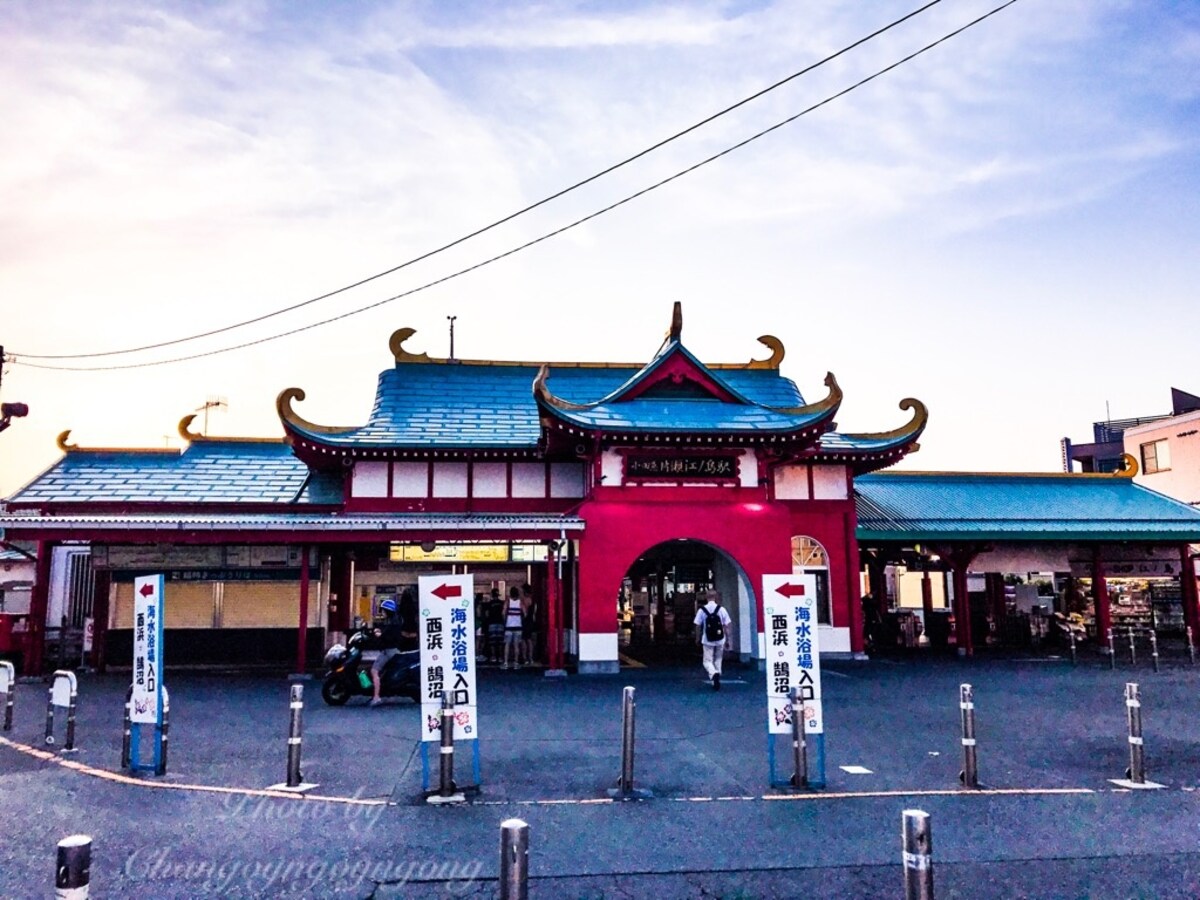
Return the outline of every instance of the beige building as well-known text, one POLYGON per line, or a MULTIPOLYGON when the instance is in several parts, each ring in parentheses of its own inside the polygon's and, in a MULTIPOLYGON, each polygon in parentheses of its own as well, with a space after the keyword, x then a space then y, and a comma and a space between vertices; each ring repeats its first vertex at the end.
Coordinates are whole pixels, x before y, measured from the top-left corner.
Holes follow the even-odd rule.
POLYGON ((1200 411, 1192 411, 1130 428, 1124 431, 1124 451, 1137 461, 1139 469, 1134 482, 1193 506, 1200 506, 1200 411))

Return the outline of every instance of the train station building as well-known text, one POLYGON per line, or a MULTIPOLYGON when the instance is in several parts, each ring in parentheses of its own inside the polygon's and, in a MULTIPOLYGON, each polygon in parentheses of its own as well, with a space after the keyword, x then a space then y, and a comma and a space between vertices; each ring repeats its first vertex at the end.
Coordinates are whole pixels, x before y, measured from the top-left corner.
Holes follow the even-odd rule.
POLYGON ((690 659, 696 606, 714 591, 733 617, 736 652, 746 664, 764 659, 762 577, 801 571, 817 575, 822 653, 861 657, 872 637, 871 623, 902 603, 906 579, 922 579, 920 610, 931 632, 935 607, 947 608, 945 642, 970 655, 1012 610, 1001 575, 1012 571, 1056 573, 1087 601, 1098 636, 1111 624, 1108 580, 1121 565, 1148 566, 1154 577, 1174 579, 1180 621, 1200 631, 1192 542, 1200 542, 1200 512, 1133 484, 1128 474, 1036 476, 882 472, 916 450, 929 413, 919 400, 898 398, 900 413, 873 433, 850 434, 836 429, 844 394, 831 373, 813 400, 781 372, 785 346, 774 336, 761 336, 765 358, 737 363, 703 363, 684 344, 682 314, 676 303, 667 337, 646 362, 633 364, 433 359, 413 348, 414 331, 399 329, 388 343, 393 363, 379 375, 373 410, 363 425, 317 424, 302 417, 303 388, 287 387, 276 398, 283 438, 217 438, 193 432, 191 415, 180 423, 184 450, 84 448, 60 434, 61 459, 9 499, 0 520, 4 540, 36 547, 37 572, 20 638, 26 670, 42 669, 46 625, 94 623, 91 664, 124 664, 132 642, 133 577, 166 574, 166 655, 173 663, 279 663, 305 670, 336 639, 376 614, 379 604, 430 571, 471 573, 480 596, 528 582, 538 598, 539 659, 586 673, 616 672, 621 665, 690 659))

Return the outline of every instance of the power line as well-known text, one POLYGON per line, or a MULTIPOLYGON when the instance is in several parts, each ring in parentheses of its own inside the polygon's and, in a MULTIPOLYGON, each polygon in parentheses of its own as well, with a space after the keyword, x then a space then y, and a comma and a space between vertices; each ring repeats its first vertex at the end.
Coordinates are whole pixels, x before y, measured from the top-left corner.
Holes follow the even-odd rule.
POLYGON ((442 277, 367 305, 299 327, 257 339, 213 350, 156 361, 105 366, 55 366, 24 362, 13 358, 12 363, 34 368, 65 371, 105 371, 143 368, 177 363, 217 355, 267 343, 327 325, 413 295, 477 270, 539 244, 595 219, 683 177, 744 147, 827 105, 911 61, 1015 4, 1019 0, 1007 0, 1002 4, 891 64, 812 105, 694 164, 594 212, 501 253, 442 277))
POLYGON ((90 353, 64 354, 14 354, 30 359, 75 359, 96 358, 128 354, 172 346, 213 336, 265 321, 341 294, 394 273, 460 245, 618 170, 684 136, 810 72, 830 62, 939 4, 943 0, 931 0, 920 7, 814 63, 809 65, 618 162, 493 222, 381 272, 292 305, 211 330, 169 340, 123 349, 90 353))

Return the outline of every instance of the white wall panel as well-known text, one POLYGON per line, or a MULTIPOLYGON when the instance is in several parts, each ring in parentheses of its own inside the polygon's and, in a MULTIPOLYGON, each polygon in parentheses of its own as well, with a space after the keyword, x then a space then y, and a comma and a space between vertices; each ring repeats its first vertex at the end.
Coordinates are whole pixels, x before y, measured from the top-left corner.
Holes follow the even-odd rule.
POLYGON ((546 468, 544 463, 512 463, 512 497, 517 498, 544 498, 546 494, 546 468))
POLYGON ((468 467, 466 463, 435 462, 433 472, 433 496, 440 498, 465 498, 468 494, 468 467))
POLYGON ((777 499, 786 500, 810 500, 808 482, 808 467, 801 465, 778 466, 774 471, 775 489, 775 495, 777 499))
POLYGON ((508 493, 507 473, 508 469, 507 463, 501 462, 478 463, 473 464, 473 480, 472 489, 474 497, 491 498, 507 497, 508 493))
POLYGON ((392 496, 400 498, 423 498, 428 496, 428 464, 424 462, 399 462, 393 464, 393 483, 392 496))
POLYGON ((388 476, 387 472, 388 462, 358 462, 354 465, 352 481, 352 496, 367 498, 380 498, 388 496, 388 476))
POLYGON ((554 463, 550 465, 551 473, 551 497, 558 498, 580 498, 584 496, 584 468, 582 463, 554 463))
POLYGON ((826 465, 813 465, 813 500, 845 500, 848 496, 848 489, 846 470, 844 466, 826 465))

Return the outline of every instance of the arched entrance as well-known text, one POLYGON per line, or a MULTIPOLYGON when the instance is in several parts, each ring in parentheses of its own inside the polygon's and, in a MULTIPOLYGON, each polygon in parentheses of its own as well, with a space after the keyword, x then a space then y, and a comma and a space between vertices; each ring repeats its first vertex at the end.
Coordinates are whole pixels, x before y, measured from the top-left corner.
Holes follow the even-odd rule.
POLYGON ((727 660, 753 660, 757 642, 756 601, 750 582, 743 569, 728 553, 710 543, 689 539, 678 539, 651 546, 631 564, 622 581, 618 595, 618 648, 622 664, 640 666, 700 665, 700 647, 696 644, 694 620, 698 608, 714 593, 733 621, 732 650, 727 660))

